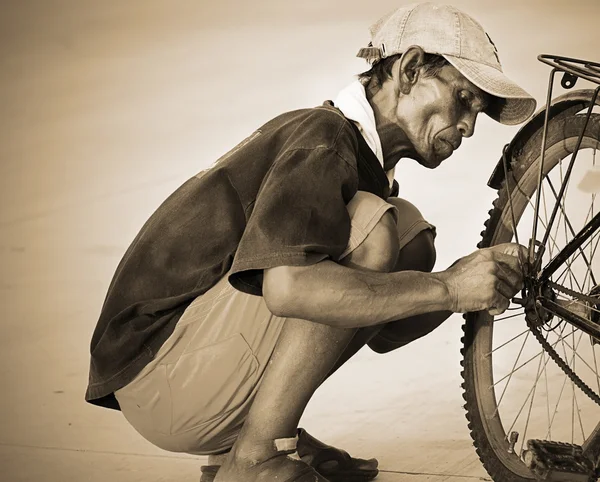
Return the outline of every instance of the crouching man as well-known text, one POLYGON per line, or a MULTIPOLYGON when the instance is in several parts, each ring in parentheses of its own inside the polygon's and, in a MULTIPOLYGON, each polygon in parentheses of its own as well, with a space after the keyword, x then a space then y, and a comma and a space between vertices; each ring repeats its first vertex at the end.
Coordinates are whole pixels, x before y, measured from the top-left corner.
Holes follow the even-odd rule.
POLYGON ((522 285, 519 259, 526 251, 513 243, 480 250, 462 258, 444 271, 433 272, 435 229, 410 202, 399 198, 392 170, 401 158, 413 159, 426 167, 435 168, 473 134, 477 117, 482 111, 504 125, 526 121, 535 109, 535 101, 502 73, 495 46, 476 20, 450 6, 423 4, 399 8, 371 27, 372 42, 358 53, 373 65, 333 101, 318 107, 285 113, 266 123, 207 170, 188 180, 160 206, 141 230, 117 268, 92 339, 90 381, 85 399, 94 404, 121 410, 133 427, 150 442, 167 450, 210 456, 201 480, 223 482, 294 482, 372 480, 377 474, 377 461, 359 459, 315 439, 298 426, 303 410, 322 382, 366 344, 379 353, 396 349, 430 332, 455 312, 486 310, 501 314, 522 285))

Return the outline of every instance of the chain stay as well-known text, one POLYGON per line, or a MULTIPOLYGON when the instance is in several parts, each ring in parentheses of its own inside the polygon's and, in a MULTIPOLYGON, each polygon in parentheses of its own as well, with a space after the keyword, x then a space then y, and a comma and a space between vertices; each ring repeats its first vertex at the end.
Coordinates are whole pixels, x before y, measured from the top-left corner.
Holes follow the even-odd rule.
MULTIPOLYGON (((574 383, 591 399, 600 406, 600 395, 595 392, 579 377, 554 349, 550 343, 546 339, 541 331, 539 326, 527 317, 525 317, 528 326, 532 333, 543 348, 553 360, 574 383)), ((548 286, 556 290, 585 302, 595 305, 600 303, 600 299, 592 296, 584 295, 551 281, 547 281, 548 286)))

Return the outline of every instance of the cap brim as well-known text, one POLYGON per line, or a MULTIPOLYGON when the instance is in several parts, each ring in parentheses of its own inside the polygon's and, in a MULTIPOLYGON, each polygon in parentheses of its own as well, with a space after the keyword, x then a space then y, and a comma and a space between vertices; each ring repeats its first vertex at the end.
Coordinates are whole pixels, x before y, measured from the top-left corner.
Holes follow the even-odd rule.
POLYGON ((491 118, 505 125, 515 125, 524 122, 535 112, 537 103, 535 99, 503 73, 494 67, 472 61, 448 55, 443 55, 450 64, 475 85, 496 98, 485 111, 491 118))

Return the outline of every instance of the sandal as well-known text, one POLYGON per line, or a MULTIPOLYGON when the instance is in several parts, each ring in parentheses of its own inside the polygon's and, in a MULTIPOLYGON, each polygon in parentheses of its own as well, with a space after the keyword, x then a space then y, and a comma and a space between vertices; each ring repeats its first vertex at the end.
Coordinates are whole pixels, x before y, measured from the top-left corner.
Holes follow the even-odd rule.
POLYGON ((345 451, 326 444, 313 437, 304 430, 300 428, 297 433, 300 440, 298 450, 298 454, 302 461, 315 468, 317 472, 326 478, 331 482, 366 482, 374 479, 378 474, 378 461, 373 458, 368 460, 352 457, 345 451))
MULTIPOLYGON (((294 439, 299 440, 297 451, 301 461, 313 468, 313 478, 315 470, 329 482, 367 482, 374 479, 378 474, 378 462, 375 458, 367 460, 351 457, 346 451, 327 445, 313 437, 303 429, 298 429, 298 435, 294 439)), ((209 464, 201 467, 202 476, 199 482, 213 482, 219 468, 227 454, 209 457, 209 464)))
MULTIPOLYGON (((298 436, 292 438, 278 439, 268 443, 274 448, 274 454, 268 458, 262 461, 249 466, 248 470, 248 474, 244 475, 245 479, 250 476, 253 482, 271 482, 276 480, 282 482, 330 482, 321 476, 312 467, 301 461, 297 454, 296 447, 298 440, 298 436)), ((201 482, 212 481, 217 475, 220 465, 202 466, 202 473, 201 482)))

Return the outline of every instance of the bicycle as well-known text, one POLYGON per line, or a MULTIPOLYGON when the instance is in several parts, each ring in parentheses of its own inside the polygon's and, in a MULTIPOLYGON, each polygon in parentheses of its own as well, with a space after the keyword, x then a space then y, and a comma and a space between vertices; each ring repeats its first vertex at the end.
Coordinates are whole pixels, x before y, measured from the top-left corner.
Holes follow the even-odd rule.
POLYGON ((521 296, 513 299, 508 312, 495 318, 486 312, 468 313, 465 317, 462 355, 464 400, 469 429, 479 458, 495 482, 524 482, 538 480, 581 482, 597 481, 600 476, 600 288, 600 273, 593 273, 600 261, 600 253, 596 254, 600 241, 600 212, 596 211, 594 178, 600 183, 600 154, 596 165, 596 152, 600 147, 600 63, 552 55, 540 55, 537 59, 553 68, 549 77, 546 105, 531 118, 506 147, 487 185, 499 191, 477 247, 483 248, 501 243, 528 239, 528 258, 521 260, 525 281, 521 296), (574 90, 552 99, 556 74, 562 74, 561 86, 570 91, 580 78, 599 86, 594 89, 574 90), (571 399, 559 409, 564 396, 571 399))

